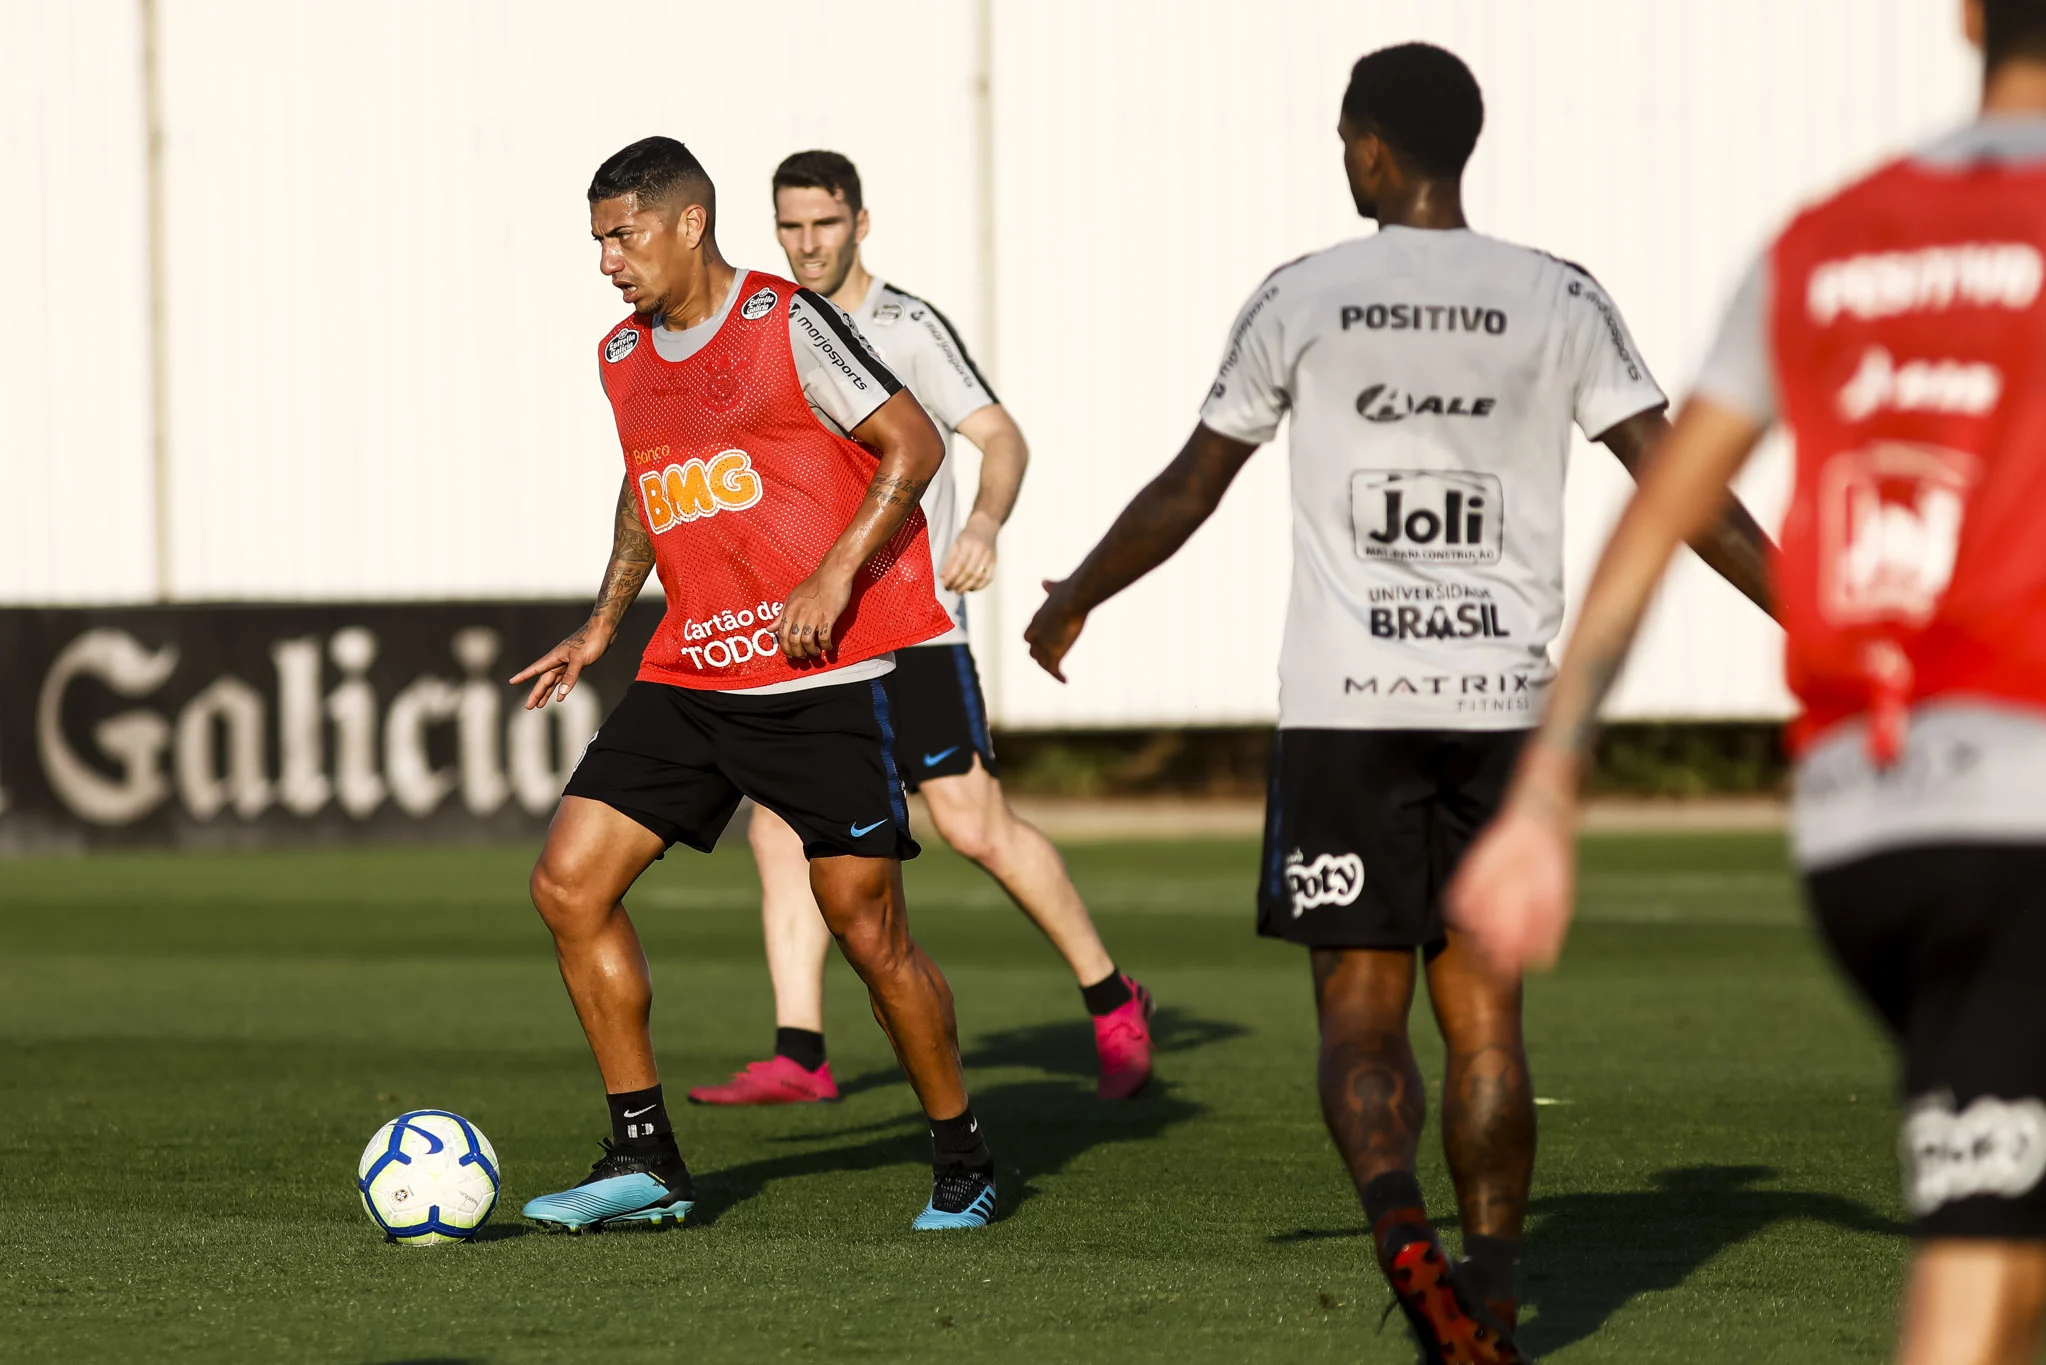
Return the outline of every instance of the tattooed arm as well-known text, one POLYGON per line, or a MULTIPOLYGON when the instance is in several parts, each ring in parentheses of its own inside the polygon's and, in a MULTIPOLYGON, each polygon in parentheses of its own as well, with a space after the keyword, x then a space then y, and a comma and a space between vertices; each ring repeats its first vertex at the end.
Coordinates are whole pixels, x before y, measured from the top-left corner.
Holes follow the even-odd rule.
POLYGON ((1059 665, 1082 631, 1091 610, 1169 559, 1216 509, 1227 488, 1258 446, 1226 437, 1199 424, 1176 458, 1135 496, 1079 567, 1065 580, 1044 582, 1048 595, 1024 633, 1033 658, 1056 679, 1066 681, 1059 665))
POLYGON ((1596 730, 1598 709, 1621 669, 1640 621, 1677 545, 1698 538, 1727 507, 1730 481, 1762 435, 1763 428, 1733 409, 1699 397, 1688 403, 1646 471, 1601 558, 1548 699, 1540 726, 1527 745, 1500 813, 1472 847, 1446 894, 1449 916, 1500 970, 1511 973, 1552 963, 1560 951, 1574 901, 1574 838, 1578 788, 1596 730))
MULTIPOLYGON (((1773 616, 1773 601, 1767 575, 1767 562, 1773 548, 1767 535, 1736 497, 1727 500, 1720 515, 1699 533, 1688 538, 1688 543, 1705 563, 1764 612, 1773 616)), ((1643 412, 1622 422, 1598 437, 1637 482, 1643 478, 1670 431, 1670 425, 1659 409, 1643 412)))
POLYGON ((608 648, 625 613, 636 598, 656 561, 651 539, 639 516, 630 473, 622 482, 614 516, 614 544, 590 618, 581 627, 544 656, 510 679, 513 684, 535 679, 526 701, 526 709, 543 708, 551 693, 555 701, 565 700, 584 668, 598 660, 608 648))
POLYGON ((831 647, 833 629, 848 605, 856 573, 899 531, 943 461, 944 444, 930 418, 907 389, 896 392, 850 432, 854 438, 878 453, 880 460, 861 505, 817 569, 791 592, 776 630, 784 653, 791 660, 823 657, 831 647))

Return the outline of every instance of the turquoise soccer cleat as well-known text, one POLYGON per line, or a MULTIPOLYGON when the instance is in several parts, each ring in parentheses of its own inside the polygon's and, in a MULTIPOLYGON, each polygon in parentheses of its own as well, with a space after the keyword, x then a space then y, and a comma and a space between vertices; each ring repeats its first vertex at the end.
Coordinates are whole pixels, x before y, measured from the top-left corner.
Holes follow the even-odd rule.
POLYGON ((991 1220, 996 1206, 996 1191, 992 1166, 976 1169, 954 1162, 938 1170, 934 1177, 933 1191, 927 1207, 913 1220, 913 1230, 971 1229, 985 1227, 991 1220))
POLYGON ((693 1205, 693 1182, 679 1154, 641 1153, 614 1146, 609 1139, 604 1140, 605 1155, 595 1163, 589 1176, 572 1189, 531 1199, 523 1208, 523 1215, 550 1230, 578 1234, 620 1224, 681 1225, 693 1205))

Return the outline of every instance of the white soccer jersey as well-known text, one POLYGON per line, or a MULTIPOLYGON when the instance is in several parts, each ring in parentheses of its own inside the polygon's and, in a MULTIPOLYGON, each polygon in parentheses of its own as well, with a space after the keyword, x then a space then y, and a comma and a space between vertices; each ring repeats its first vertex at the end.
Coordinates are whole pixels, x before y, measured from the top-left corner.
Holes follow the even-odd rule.
MULTIPOLYGON (((941 312, 924 300, 876 279, 851 318, 881 360, 924 406, 946 443, 948 458, 924 492, 922 502, 935 571, 941 569, 958 529, 957 495, 949 456, 953 431, 972 413, 998 400, 972 360, 962 339, 941 312)), ((937 584, 938 599, 954 622, 952 630, 926 644, 953 644, 967 641, 964 597, 948 590, 937 584)))
POLYGON ((1266 443, 1290 413, 1294 568, 1280 669, 1282 728, 1503 730, 1532 726, 1553 667, 1547 650, 1563 619, 1562 508, 1571 423, 1593 438, 1665 400, 1605 291, 1584 270, 1540 252, 1467 231, 1388 227, 1285 265, 1266 280, 1241 310, 1200 420, 1216 433, 1245 442, 1266 443))

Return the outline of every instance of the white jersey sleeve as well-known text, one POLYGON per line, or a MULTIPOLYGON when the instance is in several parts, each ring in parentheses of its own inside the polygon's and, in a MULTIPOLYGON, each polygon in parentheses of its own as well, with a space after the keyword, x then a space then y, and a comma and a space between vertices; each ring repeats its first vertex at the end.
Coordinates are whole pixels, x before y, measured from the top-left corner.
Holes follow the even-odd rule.
POLYGON ((897 376, 881 361, 845 312, 807 289, 800 289, 788 305, 791 349, 802 390, 812 410, 842 433, 849 433, 904 386, 897 376))
POLYGON ((1282 290, 1276 271, 1242 307, 1233 326, 1215 380, 1201 409, 1200 422, 1219 435, 1258 446, 1272 440, 1291 403, 1284 373, 1278 308, 1274 306, 1282 290))
POLYGON ((1779 411, 1767 317, 1772 290, 1769 256, 1765 253, 1753 263, 1733 296, 1693 389, 1697 394, 1738 411, 1763 426, 1774 422, 1779 411))
POLYGON ((973 413, 999 401, 951 324, 936 308, 921 300, 916 300, 901 325, 898 339, 906 343, 909 354, 907 372, 900 375, 942 430, 954 430, 973 413))
POLYGON ((1667 397, 1654 380, 1619 311, 1596 280, 1576 266, 1567 270, 1568 343, 1574 355, 1570 370, 1575 382, 1574 421, 1588 439, 1596 440, 1624 420, 1646 411, 1667 407, 1667 397))

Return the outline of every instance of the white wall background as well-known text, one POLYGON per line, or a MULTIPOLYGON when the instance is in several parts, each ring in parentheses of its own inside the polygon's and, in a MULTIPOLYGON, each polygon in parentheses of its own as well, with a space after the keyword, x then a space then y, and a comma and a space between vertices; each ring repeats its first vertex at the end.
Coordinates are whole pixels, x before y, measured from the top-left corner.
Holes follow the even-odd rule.
MULTIPOLYGON (((1167 568, 1097 614, 1060 688, 1034 670, 1017 639, 1045 576, 1065 573, 1191 428, 1234 308, 1272 266, 1355 232, 1332 127, 1349 62, 1369 48, 1420 36, 1453 46, 1477 71, 1490 111, 1467 192, 1476 226, 1584 262, 1617 298, 1665 387, 1682 392, 1738 271, 1784 213, 1868 163, 1965 116, 1975 75, 1949 0, 1325 0, 989 0, 994 258, 984 280, 975 64, 980 6, 967 0, 875 0, 854 10, 813 0, 633 0, 597 10, 556 0, 161 0, 172 596, 180 599, 498 596, 589 592, 604 561, 618 454, 591 353, 620 310, 595 270, 581 191, 603 155, 654 130, 688 140, 721 186, 721 239, 734 261, 778 269, 765 188, 774 162, 800 146, 835 146, 860 163, 875 219, 869 264, 939 303, 979 346, 1037 453, 994 590, 977 603, 978 644, 996 716, 1009 725, 1212 723, 1269 719, 1289 557, 1283 446, 1257 456, 1213 523, 1167 568)), ((140 0, 0 1, 0 411, 0 602, 135 601, 154 595, 140 0)), ((1613 709, 1631 716, 1781 715, 1774 629, 1692 562, 1671 582, 1613 709)), ((1580 587, 1627 486, 1608 455, 1584 450, 1571 478, 1569 574, 1580 587)), ((1743 490, 1766 521, 1779 514, 1786 474, 1778 451, 1751 469, 1743 490)))

